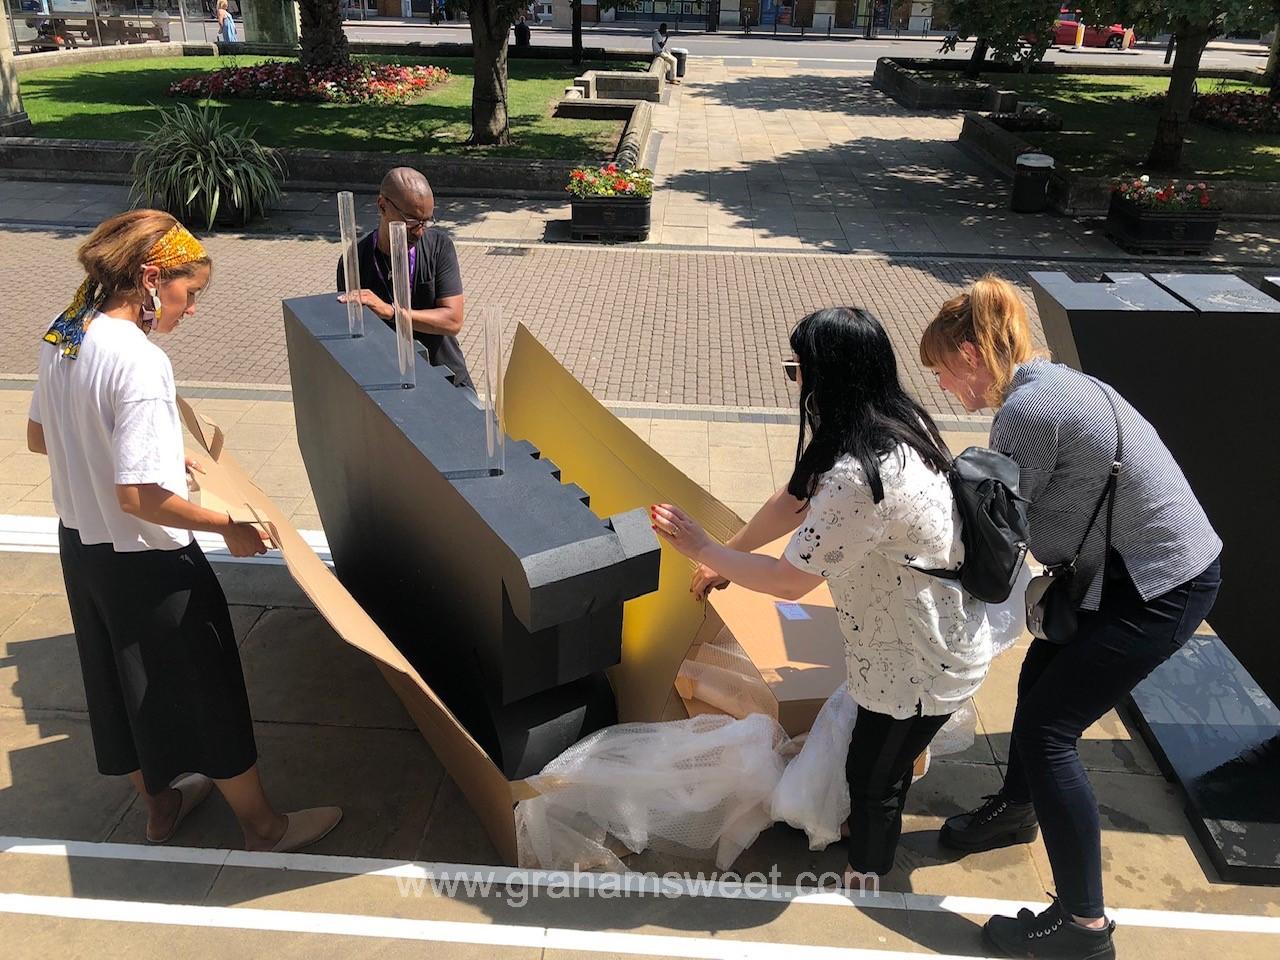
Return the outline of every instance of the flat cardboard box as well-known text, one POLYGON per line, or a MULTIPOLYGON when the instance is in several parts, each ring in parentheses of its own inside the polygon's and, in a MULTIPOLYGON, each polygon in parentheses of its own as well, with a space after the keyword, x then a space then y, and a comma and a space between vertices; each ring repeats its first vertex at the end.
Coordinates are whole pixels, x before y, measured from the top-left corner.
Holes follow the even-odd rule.
MULTIPOLYGON (((714 597, 711 604, 695 601, 687 592, 694 565, 664 545, 659 590, 625 604, 621 662, 609 672, 622 722, 683 718, 688 714, 674 687, 675 676, 694 643, 728 625, 749 652, 779 700, 779 719, 792 734, 807 729, 818 707, 843 679, 843 655, 829 595, 823 586, 798 603, 809 619, 786 619, 773 599, 732 587, 714 597)), ((345 641, 373 658, 439 759, 461 789, 503 859, 516 864, 514 805, 538 793, 524 780, 510 781, 276 507, 224 448, 223 433, 180 400, 183 418, 196 441, 205 472, 197 478, 202 503, 231 511, 234 518, 261 524, 281 552, 288 570, 312 603, 345 641)), ((677 502, 716 536, 724 540, 742 527, 741 519, 665 460, 584 389, 522 325, 517 333, 505 379, 507 434, 528 440, 561 468, 563 482, 578 484, 590 494, 593 512, 605 517, 657 502, 677 502)))

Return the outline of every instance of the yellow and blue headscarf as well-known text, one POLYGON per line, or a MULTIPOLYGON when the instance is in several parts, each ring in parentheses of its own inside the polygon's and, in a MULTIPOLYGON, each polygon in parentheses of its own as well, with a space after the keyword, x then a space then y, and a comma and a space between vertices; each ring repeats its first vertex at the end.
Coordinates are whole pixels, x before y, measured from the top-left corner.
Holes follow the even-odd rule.
MULTIPOLYGON (((59 348, 62 356, 72 359, 76 358, 85 334, 87 323, 106 298, 107 291, 90 277, 86 277, 76 292, 67 308, 54 322, 42 340, 59 348)), ((171 269, 207 258, 207 254, 201 243, 181 224, 175 224, 149 251, 145 264, 157 266, 162 270, 171 269)))

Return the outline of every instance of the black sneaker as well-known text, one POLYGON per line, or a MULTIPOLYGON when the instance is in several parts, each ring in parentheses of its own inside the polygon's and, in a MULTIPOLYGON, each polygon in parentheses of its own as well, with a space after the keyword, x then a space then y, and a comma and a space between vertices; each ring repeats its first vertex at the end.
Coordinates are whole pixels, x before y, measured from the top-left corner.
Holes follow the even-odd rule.
POLYGON ((1028 909, 1022 909, 1016 918, 992 917, 984 927, 984 941, 1003 956, 1014 958, 1034 958, 1038 960, 1114 960, 1116 953, 1113 941, 1114 921, 1108 921, 1105 927, 1095 930, 1083 927, 1075 923, 1054 897, 1052 905, 1038 916, 1028 909))
POLYGON ((1000 794, 985 796, 985 803, 976 810, 949 818, 940 830, 939 843, 944 847, 969 852, 979 852, 1034 841, 1038 835, 1038 824, 1032 803, 1011 803, 1000 794))

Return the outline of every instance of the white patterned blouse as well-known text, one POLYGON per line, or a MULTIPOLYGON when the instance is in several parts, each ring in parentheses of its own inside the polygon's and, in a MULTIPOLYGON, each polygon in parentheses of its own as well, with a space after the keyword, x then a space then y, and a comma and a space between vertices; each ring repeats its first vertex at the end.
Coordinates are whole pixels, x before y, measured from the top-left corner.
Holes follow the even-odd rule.
POLYGON ((922 573, 923 568, 957 569, 963 561, 960 521, 946 476, 931 471, 915 450, 903 444, 879 464, 884 498, 876 505, 861 466, 851 456, 838 460, 824 476, 806 517, 784 554, 797 567, 822 576, 828 581, 845 641, 850 693, 861 708, 903 719, 919 714, 934 716, 951 713, 975 692, 987 673, 993 650, 985 604, 962 591, 958 584, 922 573))

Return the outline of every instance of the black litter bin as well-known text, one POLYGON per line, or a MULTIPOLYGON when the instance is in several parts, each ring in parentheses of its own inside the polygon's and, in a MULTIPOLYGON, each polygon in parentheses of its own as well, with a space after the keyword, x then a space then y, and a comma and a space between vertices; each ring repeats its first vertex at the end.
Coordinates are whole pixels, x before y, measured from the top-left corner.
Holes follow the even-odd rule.
POLYGON ((1054 167, 1054 159, 1048 155, 1036 153, 1026 153, 1017 157, 1010 204, 1011 211, 1022 213, 1034 213, 1044 211, 1048 205, 1048 187, 1054 167))
POLYGON ((676 74, 677 78, 684 78, 686 71, 686 64, 688 56, 688 50, 672 48, 671 52, 676 60, 676 74))

